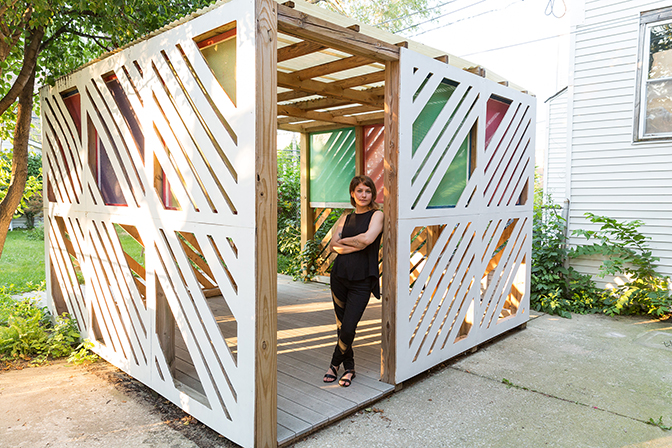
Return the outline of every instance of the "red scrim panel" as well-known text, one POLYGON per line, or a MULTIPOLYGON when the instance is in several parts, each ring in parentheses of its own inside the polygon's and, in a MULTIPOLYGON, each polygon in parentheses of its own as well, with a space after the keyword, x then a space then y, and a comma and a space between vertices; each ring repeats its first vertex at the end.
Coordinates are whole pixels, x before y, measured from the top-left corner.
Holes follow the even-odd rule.
POLYGON ((487 149, 492 138, 495 132, 499 126, 511 103, 506 100, 492 97, 490 97, 487 103, 485 138, 485 148, 487 149))
POLYGON ((81 136, 81 101, 79 92, 76 89, 62 94, 62 98, 65 105, 73 120, 80 138, 81 136))
POLYGON ((364 126, 364 160, 365 174, 373 180, 375 184, 377 192, 377 196, 376 203, 383 204, 383 182, 384 166, 383 162, 384 150, 384 125, 380 124, 378 125, 364 126))

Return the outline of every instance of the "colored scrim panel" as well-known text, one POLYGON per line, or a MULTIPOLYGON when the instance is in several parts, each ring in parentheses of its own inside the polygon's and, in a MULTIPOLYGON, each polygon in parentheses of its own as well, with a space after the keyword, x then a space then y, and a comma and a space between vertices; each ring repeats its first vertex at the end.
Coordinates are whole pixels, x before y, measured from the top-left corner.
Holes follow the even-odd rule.
POLYGON ((355 128, 349 128, 333 131, 310 134, 310 201, 322 203, 350 203, 349 188, 350 181, 355 174, 356 167, 355 162, 355 128))
MULTIPOLYGON (((456 89, 457 85, 447 79, 443 79, 434 92, 413 123, 413 131, 412 154, 414 155, 423 140, 438 117, 441 111, 456 89)), ((419 90, 425 85, 423 84, 419 90)))
POLYGON ((81 100, 80 95, 77 89, 72 89, 68 91, 60 94, 66 107, 76 127, 79 136, 81 137, 81 100))
POLYGON ((233 103, 237 104, 236 95, 236 28, 198 43, 200 50, 216 78, 233 103))
POLYGON ((98 138, 98 158, 97 175, 98 185, 104 201, 106 205, 126 206, 127 204, 122 192, 117 176, 116 177, 107 149, 98 138))
POLYGON ((495 132, 499 126, 510 105, 510 101, 493 97, 488 99, 487 106, 486 120, 485 139, 485 148, 487 149, 492 138, 495 132))
POLYGON ((437 189, 428 204, 428 208, 441 207, 454 207, 457 203, 466 186, 469 175, 470 136, 468 136, 461 145, 443 177, 437 189))
POLYGON ((373 180, 376 187, 377 195, 376 202, 382 204, 383 202, 384 184, 384 165, 383 161, 384 155, 384 125, 378 125, 364 126, 364 158, 365 174, 373 180))

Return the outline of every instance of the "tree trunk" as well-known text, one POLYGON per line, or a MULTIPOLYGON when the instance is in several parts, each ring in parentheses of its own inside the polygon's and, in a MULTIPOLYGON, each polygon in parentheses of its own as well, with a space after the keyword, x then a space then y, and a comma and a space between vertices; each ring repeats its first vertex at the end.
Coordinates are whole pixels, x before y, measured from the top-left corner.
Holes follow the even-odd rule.
POLYGON ((9 91, 0 100, 0 114, 4 114, 9 107, 15 102, 16 97, 24 91, 28 82, 34 82, 37 59, 41 42, 44 35, 44 28, 40 27, 31 31, 24 49, 24 56, 22 64, 22 68, 9 91))
POLYGON ((12 170, 10 182, 6 195, 0 203, 0 258, 2 254, 11 220, 15 211, 19 205, 24 192, 27 176, 28 146, 29 135, 32 115, 33 97, 33 92, 35 77, 35 70, 33 70, 24 88, 19 97, 17 120, 13 138, 13 147, 12 170))

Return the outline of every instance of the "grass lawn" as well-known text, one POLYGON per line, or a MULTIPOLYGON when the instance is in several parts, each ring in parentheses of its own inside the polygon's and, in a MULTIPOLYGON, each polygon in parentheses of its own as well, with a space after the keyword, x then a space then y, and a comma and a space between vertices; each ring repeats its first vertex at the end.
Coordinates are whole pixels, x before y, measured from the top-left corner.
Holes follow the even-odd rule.
POLYGON ((20 288, 30 281, 36 286, 45 280, 44 241, 40 240, 32 240, 27 238, 28 231, 23 229, 9 231, 0 261, 0 287, 13 284, 20 288))

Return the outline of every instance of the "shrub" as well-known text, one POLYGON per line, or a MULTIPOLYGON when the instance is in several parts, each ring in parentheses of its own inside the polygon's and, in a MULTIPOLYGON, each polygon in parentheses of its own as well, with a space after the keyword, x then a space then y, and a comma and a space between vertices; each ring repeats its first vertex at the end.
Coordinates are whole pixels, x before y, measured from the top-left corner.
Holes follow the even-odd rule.
POLYGON ((75 319, 66 314, 55 317, 55 326, 52 322, 51 316, 47 309, 36 306, 35 302, 29 299, 16 301, 10 297, 5 288, 0 291, 0 354, 14 358, 24 358, 32 356, 45 356, 60 357, 69 355, 79 342, 80 338, 75 319))
POLYGON ((655 263, 660 259, 653 256, 647 242, 651 239, 638 232, 644 222, 638 220, 623 222, 607 217, 586 213, 586 217, 593 223, 601 225, 598 231, 574 230, 573 235, 583 236, 589 241, 594 240, 594 244, 577 246, 569 253, 570 257, 597 255, 604 257, 599 269, 599 276, 603 278, 608 275, 626 275, 629 281, 613 289, 605 291, 603 295, 604 312, 610 315, 619 314, 651 314, 658 317, 672 312, 671 280, 657 273, 655 263))

